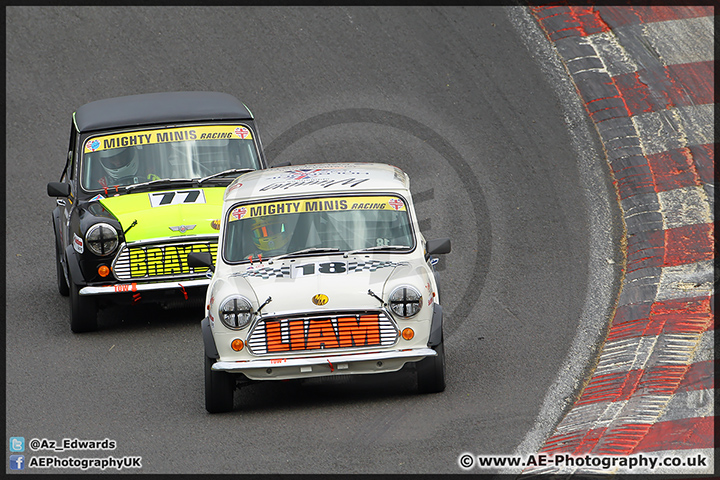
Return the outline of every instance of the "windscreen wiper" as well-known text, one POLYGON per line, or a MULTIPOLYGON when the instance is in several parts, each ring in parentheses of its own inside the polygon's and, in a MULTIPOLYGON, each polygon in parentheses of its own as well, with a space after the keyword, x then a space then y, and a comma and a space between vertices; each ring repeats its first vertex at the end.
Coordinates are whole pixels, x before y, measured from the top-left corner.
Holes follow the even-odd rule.
POLYGON ((193 184, 197 180, 189 179, 160 179, 132 185, 125 186, 124 188, 127 193, 134 190, 143 189, 150 187, 161 187, 174 185, 179 184, 193 184))
POLYGON ((199 179, 199 184, 201 184, 208 180, 228 175, 235 174, 240 174, 255 171, 255 169, 251 168, 234 168, 236 169, 231 169, 216 173, 199 179))
POLYGON ((357 253, 373 251, 380 250, 380 251, 385 250, 406 250, 411 248, 410 246, 396 245, 378 245, 380 246, 375 246, 349 251, 344 253, 343 257, 346 258, 350 255, 356 254, 357 253))
POLYGON ((331 247, 312 247, 297 251, 279 255, 271 258, 268 262, 270 264, 277 260, 288 257, 292 256, 313 253, 336 252, 340 252, 339 248, 331 247))

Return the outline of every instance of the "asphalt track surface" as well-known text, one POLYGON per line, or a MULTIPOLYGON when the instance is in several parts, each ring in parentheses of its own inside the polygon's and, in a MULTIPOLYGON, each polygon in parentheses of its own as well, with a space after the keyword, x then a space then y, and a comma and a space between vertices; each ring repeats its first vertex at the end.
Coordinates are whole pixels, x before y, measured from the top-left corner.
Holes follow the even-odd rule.
POLYGON ((594 153, 602 150, 583 116, 573 114, 574 91, 561 89, 564 80, 543 48, 543 38, 520 28, 523 11, 502 7, 444 8, 92 7, 10 7, 6 10, 7 120, 6 169, 6 437, 112 439, 118 443, 113 452, 41 452, 62 457, 142 456, 143 473, 462 473, 457 463, 460 453, 511 455, 522 442, 538 445, 578 392, 613 306, 590 298, 615 298, 618 286, 615 265, 621 264, 619 215, 604 159, 594 153), (396 165, 408 172, 425 238, 451 236, 454 251, 441 262, 448 387, 442 394, 417 395, 412 377, 401 374, 321 381, 258 384, 238 392, 233 413, 209 416, 204 409, 200 311, 191 309, 115 308, 101 312, 99 332, 74 336, 68 327, 68 300, 56 292, 51 216, 54 200, 45 195, 45 183, 60 178, 72 111, 87 101, 129 94, 178 90, 216 90, 235 95, 253 109, 270 162, 380 161, 396 165), (559 380, 564 386, 552 412, 540 408, 559 380), (598 252, 603 252, 606 276, 597 277, 598 252), (581 336, 587 318, 595 319, 591 332, 581 336), (589 339, 577 355, 577 338, 589 339))

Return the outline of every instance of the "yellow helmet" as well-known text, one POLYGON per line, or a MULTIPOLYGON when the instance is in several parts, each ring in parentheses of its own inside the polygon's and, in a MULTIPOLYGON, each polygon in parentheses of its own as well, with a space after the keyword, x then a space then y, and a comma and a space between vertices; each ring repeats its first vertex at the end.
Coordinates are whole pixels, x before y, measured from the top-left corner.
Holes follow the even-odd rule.
POLYGON ((253 220, 252 229, 254 243, 258 249, 265 252, 280 249, 286 246, 290 238, 290 232, 287 232, 281 216, 272 216, 270 217, 259 217, 253 220))

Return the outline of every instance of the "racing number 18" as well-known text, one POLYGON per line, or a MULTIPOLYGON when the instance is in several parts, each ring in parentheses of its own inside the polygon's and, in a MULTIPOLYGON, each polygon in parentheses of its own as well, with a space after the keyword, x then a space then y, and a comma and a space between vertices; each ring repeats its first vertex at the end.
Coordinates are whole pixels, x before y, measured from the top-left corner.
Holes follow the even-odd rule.
MULTIPOLYGON (((327 274, 344 273, 347 269, 345 263, 341 262, 328 262, 317 264, 317 271, 320 273, 327 274)), ((312 263, 308 264, 300 265, 294 267, 301 270, 303 276, 315 274, 316 264, 312 263)))

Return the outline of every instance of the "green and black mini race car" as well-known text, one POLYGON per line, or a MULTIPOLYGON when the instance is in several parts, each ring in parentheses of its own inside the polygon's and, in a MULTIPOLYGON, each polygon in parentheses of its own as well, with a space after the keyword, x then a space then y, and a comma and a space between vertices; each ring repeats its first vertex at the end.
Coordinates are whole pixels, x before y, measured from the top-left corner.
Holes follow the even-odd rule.
POLYGON ((166 306, 173 306, 193 298, 203 299, 209 281, 207 268, 189 268, 186 257, 193 252, 216 253, 224 191, 231 181, 243 173, 267 167, 253 115, 245 105, 231 95, 214 92, 170 92, 136 95, 95 101, 82 106, 73 115, 66 163, 59 182, 49 182, 47 194, 58 199, 52 215, 56 247, 57 281, 60 295, 70 296, 70 322, 73 333, 97 330, 97 310, 114 303, 127 304, 153 302, 166 306))

